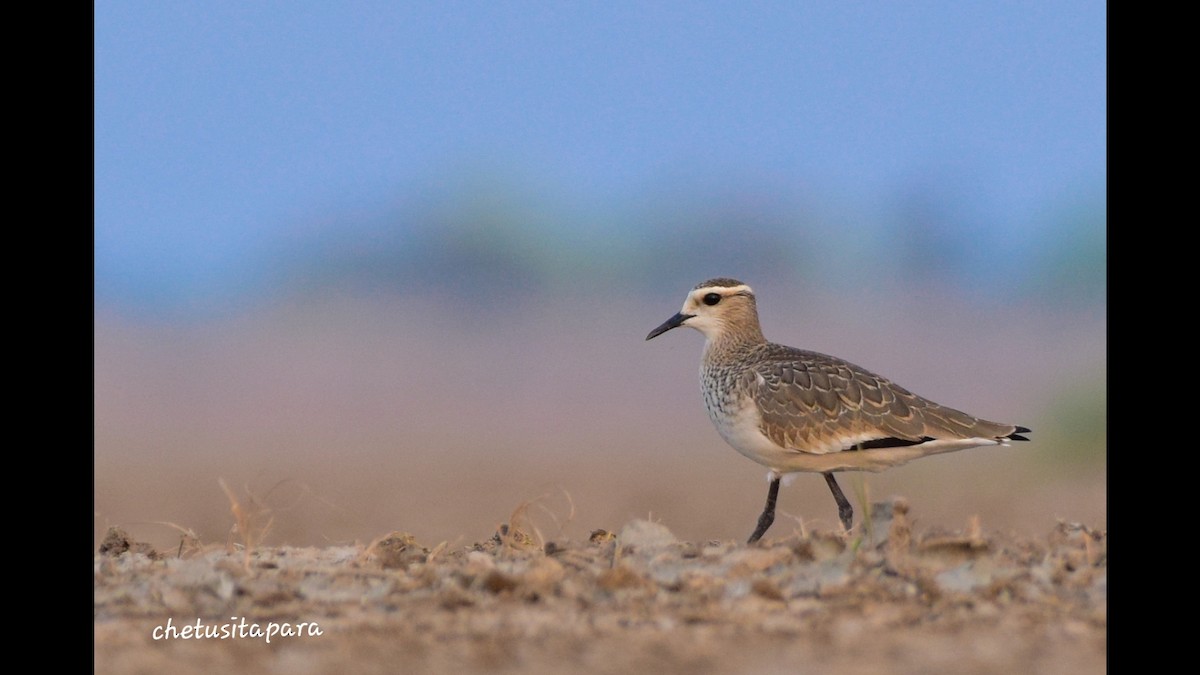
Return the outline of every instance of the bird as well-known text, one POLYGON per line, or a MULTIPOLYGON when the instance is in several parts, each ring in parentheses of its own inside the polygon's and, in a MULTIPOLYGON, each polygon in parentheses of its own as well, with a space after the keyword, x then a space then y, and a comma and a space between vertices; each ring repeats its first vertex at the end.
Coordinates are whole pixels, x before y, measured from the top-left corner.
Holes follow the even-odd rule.
POLYGON ((781 477, 798 472, 821 472, 833 496, 844 531, 852 530, 853 510, 833 475, 843 471, 881 471, 921 457, 979 446, 1008 446, 1010 441, 1027 441, 1028 427, 985 420, 923 398, 883 377, 838 357, 769 342, 762 333, 754 292, 750 286, 733 278, 717 277, 698 284, 688 293, 681 310, 648 333, 647 341, 683 325, 700 331, 705 337, 700 373, 702 393, 708 416, 723 439, 739 453, 768 468, 769 487, 766 504, 747 543, 756 543, 773 523, 781 477))

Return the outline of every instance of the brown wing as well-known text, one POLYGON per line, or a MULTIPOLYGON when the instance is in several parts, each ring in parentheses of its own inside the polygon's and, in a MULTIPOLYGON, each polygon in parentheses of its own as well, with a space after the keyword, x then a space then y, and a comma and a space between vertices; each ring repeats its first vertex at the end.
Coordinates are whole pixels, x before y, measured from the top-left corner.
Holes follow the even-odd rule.
POLYGON ((779 446, 807 452, 824 453, 849 449, 857 445, 867 448, 920 443, 932 439, 963 438, 1007 438, 1022 428, 979 419, 920 397, 886 379, 846 361, 822 354, 769 344, 766 352, 754 368, 742 374, 743 384, 752 394, 762 417, 762 431, 779 446))

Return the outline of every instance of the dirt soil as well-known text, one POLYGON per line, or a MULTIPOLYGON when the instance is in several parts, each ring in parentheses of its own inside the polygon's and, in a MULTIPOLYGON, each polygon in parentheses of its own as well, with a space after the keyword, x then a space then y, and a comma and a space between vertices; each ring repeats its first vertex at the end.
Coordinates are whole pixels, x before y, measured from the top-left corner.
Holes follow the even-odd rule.
POLYGON ((934 528, 916 533, 904 499, 873 505, 871 518, 848 534, 818 530, 765 539, 752 547, 736 541, 680 541, 662 524, 636 519, 615 532, 595 530, 587 541, 547 540, 524 533, 517 517, 490 539, 466 546, 430 545, 398 531, 365 545, 298 548, 200 544, 185 536, 176 550, 157 550, 114 527, 94 555, 94 654, 97 673, 341 673, 735 673, 1097 673, 1106 671, 1106 532, 1064 521, 1040 539, 981 530, 977 518, 956 531, 934 528), (255 631, 274 631, 269 641, 255 631))

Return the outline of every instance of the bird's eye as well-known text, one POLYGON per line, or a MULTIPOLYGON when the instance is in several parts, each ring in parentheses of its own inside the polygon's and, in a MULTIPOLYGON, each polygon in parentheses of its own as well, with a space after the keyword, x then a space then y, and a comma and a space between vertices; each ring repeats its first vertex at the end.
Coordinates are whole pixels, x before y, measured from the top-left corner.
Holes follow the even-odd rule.
POLYGON ((718 304, 720 301, 722 296, 717 293, 709 293, 704 296, 703 299, 704 304, 711 306, 718 304))

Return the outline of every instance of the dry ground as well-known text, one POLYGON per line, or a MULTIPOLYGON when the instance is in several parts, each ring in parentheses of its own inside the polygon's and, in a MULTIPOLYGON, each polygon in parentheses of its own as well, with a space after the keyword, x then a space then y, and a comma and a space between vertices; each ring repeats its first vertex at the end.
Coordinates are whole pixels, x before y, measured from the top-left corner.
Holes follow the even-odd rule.
POLYGON ((850 535, 817 531, 767 539, 754 547, 733 541, 681 542, 662 524, 635 519, 615 533, 597 530, 586 540, 540 540, 520 529, 523 512, 491 538, 468 546, 429 545, 395 532, 366 545, 319 548, 204 546, 186 538, 176 551, 158 551, 113 528, 95 556, 95 655, 97 672, 403 673, 644 673, 1095 673, 1106 671, 1106 532, 1064 522, 1040 538, 982 532, 976 518, 957 531, 914 531, 907 501, 895 500, 874 505, 868 528, 857 526, 850 535), (246 637, 153 639, 170 618, 175 629, 199 621, 213 631, 230 624, 246 637), (308 624, 295 636, 252 637, 252 624, 266 630, 271 626, 308 624))

